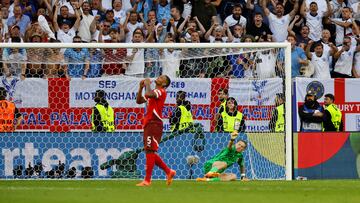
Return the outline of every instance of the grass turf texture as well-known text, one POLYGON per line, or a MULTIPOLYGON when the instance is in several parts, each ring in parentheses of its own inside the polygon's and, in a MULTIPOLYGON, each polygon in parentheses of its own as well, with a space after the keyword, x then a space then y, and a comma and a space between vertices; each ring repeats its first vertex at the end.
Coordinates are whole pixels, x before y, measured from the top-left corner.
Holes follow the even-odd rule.
POLYGON ((177 202, 181 203, 190 202, 212 202, 216 203, 235 202, 275 202, 279 203, 284 202, 302 203, 317 202, 335 203, 342 202, 353 202, 360 203, 360 180, 321 180, 317 181, 313 180, 303 181, 258 181, 242 182, 238 181, 232 182, 214 182, 174 181, 170 187, 165 186, 165 181, 154 181, 150 187, 137 187, 134 185, 140 181, 116 180, 76 180, 72 181, 68 180, 48 180, 44 181, 40 180, 16 180, 14 181, 0 181, 0 203, 24 202, 29 203, 42 203, 71 202, 96 203, 113 202, 144 203, 161 202, 168 203, 177 202))

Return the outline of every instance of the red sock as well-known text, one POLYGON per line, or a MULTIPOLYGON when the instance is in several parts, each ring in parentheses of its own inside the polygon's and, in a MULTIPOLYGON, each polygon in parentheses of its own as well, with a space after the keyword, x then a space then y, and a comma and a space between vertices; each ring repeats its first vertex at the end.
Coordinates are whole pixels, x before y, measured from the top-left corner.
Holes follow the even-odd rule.
POLYGON ((170 169, 164 162, 158 154, 154 154, 155 156, 155 164, 161 168, 166 174, 170 173, 170 169))
POLYGON ((155 154, 153 153, 147 153, 146 156, 146 172, 145 181, 149 182, 151 181, 152 171, 154 167, 155 163, 155 154))

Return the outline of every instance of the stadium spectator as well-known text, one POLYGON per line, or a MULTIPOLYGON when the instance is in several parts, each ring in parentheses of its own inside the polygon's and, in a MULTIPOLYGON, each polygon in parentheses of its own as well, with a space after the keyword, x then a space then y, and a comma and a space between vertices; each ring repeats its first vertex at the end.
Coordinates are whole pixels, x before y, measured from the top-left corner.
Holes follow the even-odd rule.
POLYGON ((308 26, 309 30, 309 38, 314 41, 319 41, 321 37, 321 33, 323 29, 323 23, 322 25, 323 18, 328 18, 331 14, 331 9, 330 5, 329 0, 326 0, 327 9, 326 12, 320 12, 318 8, 318 4, 314 1, 310 3, 310 7, 307 11, 306 5, 306 1, 303 1, 303 3, 300 10, 300 14, 306 19, 306 25, 308 26))
POLYGON ((242 36, 243 38, 244 33, 244 29, 241 25, 237 24, 236 25, 235 24, 231 30, 233 37, 233 41, 231 42, 236 43, 240 43, 241 41, 242 36))
POLYGON ((234 97, 229 97, 226 101, 226 105, 225 110, 221 112, 219 117, 217 121, 217 125, 216 128, 218 132, 227 132, 231 133, 235 131, 238 132, 245 132, 246 128, 245 124, 245 120, 243 114, 238 110, 238 106, 237 102, 234 97))
MULTIPOLYGON (((104 50, 95 48, 90 48, 89 51, 90 57, 90 61, 89 70, 87 74, 87 78, 92 78, 101 77, 102 73, 102 68, 104 60, 104 50)), ((97 42, 96 40, 92 40, 91 43, 95 43, 97 42)))
POLYGON ((170 126, 170 130, 173 131, 183 131, 192 126, 193 124, 193 120, 191 110, 191 102, 186 100, 186 92, 182 91, 178 91, 176 94, 176 107, 174 111, 172 113, 169 120, 170 126))
POLYGON ((24 36, 25 32, 27 27, 31 22, 30 18, 26 15, 23 15, 23 11, 21 7, 22 6, 15 6, 14 9, 14 16, 10 17, 9 18, 7 22, 8 27, 12 27, 15 25, 19 26, 21 35, 24 36))
MULTIPOLYGON (((145 50, 145 57, 144 55, 145 62, 144 77, 153 78, 155 78, 161 75, 161 69, 159 60, 160 56, 159 53, 159 49, 153 48, 148 48, 146 49, 145 50)), ((159 37, 160 40, 164 40, 157 34, 159 32, 160 36, 163 29, 164 31, 163 26, 159 23, 160 26, 156 26, 152 24, 148 26, 148 30, 146 42, 149 43, 155 43, 158 37, 159 37)))
MULTIPOLYGON (((334 18, 340 18, 340 17, 342 13, 342 9, 346 7, 346 5, 344 1, 345 0, 333 0, 330 2, 332 13, 333 13, 331 17, 334 18)), ((318 8, 322 8, 321 6, 318 8)), ((308 1, 310 0, 306 0, 308 1)))
POLYGON ((191 20, 191 16, 187 16, 186 18, 179 27, 178 29, 178 33, 180 33, 179 40, 181 42, 190 42, 192 41, 191 36, 193 32, 198 32, 200 38, 201 37, 206 33, 206 31, 204 27, 197 17, 195 15, 191 20), (186 29, 185 27, 186 24, 186 29))
POLYGON ((332 61, 333 63, 333 58, 330 53, 329 53, 331 49, 330 44, 330 43, 333 44, 330 40, 331 40, 330 37, 331 39, 331 34, 329 30, 328 29, 324 29, 322 32, 321 38, 320 41, 322 43, 323 47, 324 54, 329 55, 328 62, 330 66, 329 69, 330 67, 330 72, 334 71, 333 70, 332 61))
POLYGON ((96 17, 96 16, 100 16, 100 21, 103 21, 105 18, 105 14, 104 9, 101 4, 102 0, 92 0, 91 3, 91 7, 90 14, 96 17))
POLYGON ((209 30, 212 24, 213 23, 217 22, 216 16, 217 16, 216 8, 215 7, 211 2, 211 0, 197 0, 199 1, 195 1, 192 8, 192 16, 197 16, 197 17, 202 25, 204 26, 205 30, 209 30))
POLYGON ((265 42, 266 41, 272 41, 272 33, 268 26, 269 25, 264 24, 263 21, 263 17, 261 13, 255 13, 253 21, 250 25, 249 23, 247 29, 247 34, 248 34, 252 35, 255 39, 257 41, 261 38, 263 38, 265 42))
POLYGON ((314 78, 329 79, 331 78, 330 71, 329 57, 335 55, 333 54, 337 52, 337 49, 335 45, 331 43, 329 43, 331 50, 327 52, 324 51, 324 45, 320 42, 318 42, 314 43, 311 39, 306 49, 306 53, 308 58, 311 62, 314 67, 314 73, 312 77, 314 78), (312 48, 313 46, 314 52, 310 52, 310 51, 311 46, 312 48))
POLYGON ((267 1, 263 1, 262 3, 262 7, 264 10, 265 15, 268 17, 269 21, 270 30, 272 31, 273 35, 273 40, 276 42, 284 42, 287 36, 287 30, 283 28, 287 28, 290 22, 294 17, 297 12, 299 5, 299 0, 296 0, 295 3, 293 10, 288 14, 284 16, 284 7, 282 3, 277 3, 276 6, 276 15, 272 14, 268 8, 267 7, 267 1))
POLYGON ((304 50, 297 46, 296 45, 296 37, 293 35, 289 35, 287 38, 287 39, 291 44, 291 63, 292 61, 291 73, 292 77, 296 77, 300 75, 300 67, 303 65, 308 65, 308 63, 306 55, 304 51, 304 50))
POLYGON ((168 23, 170 18, 171 18, 171 11, 170 2, 169 4, 168 0, 158 0, 154 6, 156 7, 156 12, 158 21, 164 23, 162 24, 166 24, 168 23))
POLYGON ((353 18, 356 20, 360 21, 360 2, 356 2, 356 3, 351 4, 351 6, 353 13, 353 18))
MULTIPOLYGON (((178 78, 179 76, 179 68, 181 60, 180 59, 182 55, 182 50, 178 50, 170 48, 168 49, 160 50, 160 55, 162 71, 162 74, 169 76, 171 78, 178 78)), ((168 33, 165 39, 165 43, 174 43, 174 38, 172 34, 170 33, 168 33)))
POLYGON ((330 18, 328 22, 327 20, 328 24, 330 22, 336 25, 336 36, 335 43, 336 41, 336 46, 340 46, 341 45, 344 38, 344 37, 352 34, 352 28, 351 30, 352 22, 351 17, 352 13, 350 8, 349 7, 345 7, 341 9, 341 18, 330 18))
POLYGON ((337 60, 334 67, 334 72, 332 73, 332 77, 335 78, 352 78, 353 62, 355 52, 359 52, 360 50, 360 45, 357 46, 353 44, 352 43, 351 37, 345 36, 343 40, 343 45, 339 47, 338 46, 338 50, 334 55, 334 59, 336 59, 337 60))
POLYGON ((112 8, 113 6, 114 18, 115 22, 119 25, 120 24, 124 24, 124 23, 126 19, 126 9, 125 11, 122 7, 122 1, 120 0, 114 0, 113 3, 112 8))
POLYGON ((69 21, 71 28, 75 23, 76 19, 76 15, 70 15, 69 13, 69 9, 66 5, 60 6, 59 8, 60 4, 58 0, 55 4, 55 10, 53 15, 56 15, 57 17, 57 23, 60 25, 66 21, 69 21), (59 10, 58 9, 60 8, 60 15, 58 15, 59 10))
POLYGON ((6 100, 7 95, 7 91, 4 87, 0 87, 0 106, 3 108, 0 108, 0 120, 3 122, 0 122, 0 131, 1 133, 8 132, 14 132, 18 127, 20 125, 23 118, 22 115, 16 107, 14 103, 6 100), (16 124, 14 126, 14 124, 15 119, 16 120, 16 124))
MULTIPOLYGON (((125 28, 126 38, 125 42, 128 43, 132 41, 132 38, 134 30, 138 28, 143 29, 147 29, 147 23, 139 22, 138 21, 138 15, 136 12, 132 11, 129 13, 127 13, 127 17, 125 21, 125 28)), ((141 15, 140 15, 141 17, 143 16, 141 15)), ((143 19, 144 18, 140 19, 143 20, 143 19)))
POLYGON ((71 21, 69 20, 62 21, 62 24, 60 24, 61 27, 60 28, 57 20, 58 15, 57 14, 57 13, 59 6, 57 5, 55 5, 55 10, 53 19, 53 23, 54 29, 57 35, 57 39, 64 43, 71 43, 76 35, 76 33, 78 30, 80 26, 80 15, 78 10, 77 9, 75 10, 76 20, 73 26, 71 26, 71 21))
MULTIPOLYGON (((94 21, 97 20, 95 17, 90 14, 90 10, 91 10, 89 2, 83 2, 80 10, 80 8, 81 7, 75 7, 78 11, 79 9, 81 13, 81 18, 78 35, 79 36, 81 37, 82 41, 86 42, 90 42, 92 38, 92 34, 95 33, 96 29, 96 25, 94 21)), ((96 18, 100 18, 99 16, 96 18)))
MULTIPOLYGON (((127 49, 127 60, 131 63, 126 67, 125 74, 126 75, 137 77, 142 77, 144 76, 145 66, 144 61, 145 55, 145 50, 143 49, 135 49, 129 48, 131 49, 127 49)), ((141 28, 136 28, 133 33, 132 42, 133 43, 143 43, 144 41, 144 34, 141 28)))
POLYGON ((175 6, 172 6, 171 9, 171 17, 167 25, 166 30, 166 31, 171 33, 177 35, 178 29, 179 27, 184 21, 185 20, 181 15, 179 8, 175 6))
MULTIPOLYGON (((28 78, 32 77, 33 78, 42 78, 45 76, 45 72, 43 63, 46 59, 45 60, 46 56, 45 49, 32 48, 28 48, 30 49, 27 49, 27 57, 28 61, 26 69, 26 77, 28 78)), ((36 43, 41 43, 42 39, 41 35, 34 33, 29 40, 29 42, 36 43)))
MULTIPOLYGON (((68 78, 80 78, 85 79, 87 76, 89 69, 89 64, 90 56, 89 52, 87 48, 67 48, 64 53, 64 58, 67 63, 68 63, 65 69, 65 76, 68 78)), ((73 43, 81 43, 82 41, 80 36, 75 36, 73 39, 73 43)))
MULTIPOLYGON (((226 23, 232 30, 233 26, 238 24, 242 26, 244 28, 246 28, 247 22, 246 18, 242 16, 242 9, 241 4, 236 4, 233 6, 232 15, 227 16, 225 20, 224 19, 224 24, 226 23)), ((243 31, 246 32, 246 30, 243 31)))
POLYGON ((214 23, 206 33, 204 37, 207 40, 211 43, 213 43, 217 41, 225 43, 226 42, 232 42, 234 39, 232 33, 231 33, 229 25, 225 23, 223 27, 218 24, 219 23, 214 23))
MULTIPOLYGON (((62 49, 58 48, 50 48, 52 49, 47 49, 45 53, 46 58, 45 62, 46 62, 45 66, 45 70, 46 78, 54 78, 65 77, 65 72, 64 57, 63 53, 60 50, 62 49)), ((60 43, 60 41, 58 40, 53 40, 54 43, 60 43)))
POLYGON ((335 98, 333 94, 325 94, 324 97, 324 109, 323 127, 323 131, 327 132, 331 131, 336 132, 341 132, 343 131, 342 112, 337 107, 334 102, 335 100, 335 98))
POLYGON ((311 90, 309 90, 306 95, 304 104, 299 107, 298 112, 300 119, 300 131, 305 132, 321 132, 322 130, 322 123, 324 114, 324 110, 322 106, 317 102, 317 97, 315 92, 311 90))
MULTIPOLYGON (((4 48, 2 56, 2 60, 4 61, 3 66, 3 70, 4 74, 7 78, 12 76, 21 78, 21 80, 25 80, 26 76, 26 69, 27 53, 25 49, 19 48, 4 48)), ((21 41, 20 37, 12 37, 11 40, 12 43, 21 43, 21 41)))
POLYGON ((276 76, 276 72, 275 70, 276 66, 277 54, 276 50, 266 50, 264 51, 259 51, 255 53, 254 57, 255 67, 254 65, 255 71, 254 70, 255 76, 255 78, 264 79, 268 78, 272 78, 276 76))

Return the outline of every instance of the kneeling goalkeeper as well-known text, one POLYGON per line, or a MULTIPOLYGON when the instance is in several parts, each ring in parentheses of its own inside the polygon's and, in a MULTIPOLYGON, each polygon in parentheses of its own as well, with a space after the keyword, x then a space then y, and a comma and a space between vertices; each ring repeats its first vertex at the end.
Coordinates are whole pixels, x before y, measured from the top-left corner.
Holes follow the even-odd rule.
POLYGON ((204 166, 205 177, 195 179, 198 181, 229 181, 236 180, 236 175, 232 173, 223 173, 226 169, 233 165, 236 161, 240 167, 241 180, 248 180, 245 175, 245 168, 244 164, 243 151, 247 148, 247 143, 243 140, 238 141, 234 144, 235 140, 238 135, 237 131, 231 132, 231 138, 228 144, 228 146, 219 153, 205 163, 204 166))

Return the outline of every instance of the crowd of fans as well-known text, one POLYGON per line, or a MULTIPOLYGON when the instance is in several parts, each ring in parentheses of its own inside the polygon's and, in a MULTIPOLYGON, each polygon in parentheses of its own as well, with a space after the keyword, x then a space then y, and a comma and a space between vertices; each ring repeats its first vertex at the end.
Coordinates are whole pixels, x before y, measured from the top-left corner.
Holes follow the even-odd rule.
MULTIPOLYGON (((0 41, 6 43, 17 43, 30 42, 34 43, 51 42, 74 43, 203 43, 282 42, 286 40, 291 43, 292 77, 337 78, 360 77, 360 33, 360 2, 356 0, 204 0, 30 0, 1 0, 0 41)), ((174 49, 128 49, 124 48, 112 49, 87 49, 83 48, 63 49, 56 48, 46 49, 17 49, 3 48, 1 52, 1 74, 5 76, 52 78, 62 77, 85 78, 124 74, 136 77, 156 77, 163 73, 173 77, 212 77, 257 78, 282 77, 284 72, 284 51, 275 49, 241 54, 232 54, 231 50, 217 50, 221 53, 226 52, 228 54, 217 54, 206 57, 197 57, 189 58, 184 56, 202 56, 206 50, 194 48, 180 50, 174 49)))

